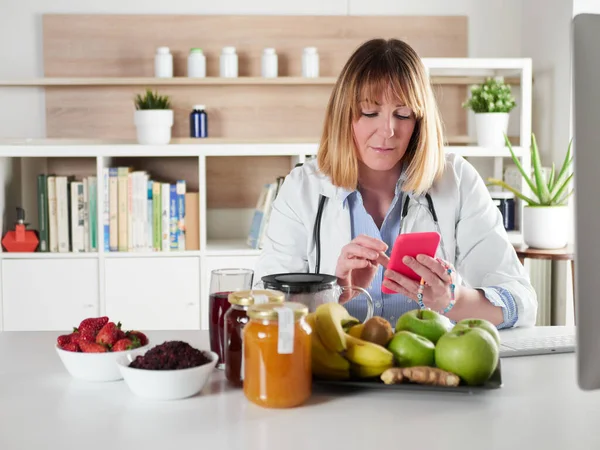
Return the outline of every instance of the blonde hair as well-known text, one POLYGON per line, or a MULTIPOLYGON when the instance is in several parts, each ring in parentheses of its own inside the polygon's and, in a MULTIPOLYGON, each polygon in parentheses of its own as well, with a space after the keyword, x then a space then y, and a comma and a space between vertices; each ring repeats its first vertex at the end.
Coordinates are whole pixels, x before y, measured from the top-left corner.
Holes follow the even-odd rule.
POLYGON ((341 71, 328 102, 317 160, 320 171, 329 177, 334 185, 351 190, 356 189, 358 181, 358 159, 352 124, 361 114, 359 103, 361 99, 376 100, 391 94, 404 104, 412 110, 416 119, 415 127, 403 160, 407 162, 406 179, 402 190, 420 194, 426 192, 443 172, 445 163, 443 143, 443 131, 437 105, 427 72, 419 56, 408 44, 396 39, 373 39, 362 44, 351 56, 341 71))

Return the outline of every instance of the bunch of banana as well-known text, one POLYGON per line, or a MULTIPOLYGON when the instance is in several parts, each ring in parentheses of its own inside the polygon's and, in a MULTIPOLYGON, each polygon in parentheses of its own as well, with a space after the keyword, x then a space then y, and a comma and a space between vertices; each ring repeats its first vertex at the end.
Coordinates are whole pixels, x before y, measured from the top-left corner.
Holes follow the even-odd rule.
POLYGON ((342 305, 335 303, 326 303, 318 307, 315 313, 309 314, 307 321, 313 330, 312 337, 312 358, 313 374, 330 379, 348 379, 351 375, 361 378, 377 377, 393 365, 394 358, 392 353, 382 346, 359 338, 356 328, 360 326, 360 322, 351 316, 342 305))
POLYGON ((350 376, 350 362, 338 353, 325 347, 319 335, 316 331, 316 313, 310 313, 305 319, 312 329, 311 338, 312 371, 315 376, 327 379, 339 380, 348 379, 350 376))

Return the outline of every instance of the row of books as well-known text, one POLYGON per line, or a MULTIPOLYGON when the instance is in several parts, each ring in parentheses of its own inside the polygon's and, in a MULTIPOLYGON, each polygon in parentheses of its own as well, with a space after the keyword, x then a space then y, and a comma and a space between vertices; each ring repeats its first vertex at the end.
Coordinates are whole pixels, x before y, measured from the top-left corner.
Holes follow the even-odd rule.
POLYGON ((247 240, 247 245, 253 249, 262 249, 271 213, 273 203, 285 178, 282 176, 277 178, 274 182, 264 184, 261 190, 254 212, 247 240))
POLYGON ((98 185, 96 177, 91 176, 78 180, 68 176, 57 176, 50 174, 39 174, 38 179, 39 252, 98 252, 98 229, 103 234, 104 252, 141 252, 199 250, 198 211, 198 193, 187 191, 184 179, 171 183, 153 180, 146 171, 135 171, 128 167, 111 167, 103 170, 102 214, 98 220, 98 185))

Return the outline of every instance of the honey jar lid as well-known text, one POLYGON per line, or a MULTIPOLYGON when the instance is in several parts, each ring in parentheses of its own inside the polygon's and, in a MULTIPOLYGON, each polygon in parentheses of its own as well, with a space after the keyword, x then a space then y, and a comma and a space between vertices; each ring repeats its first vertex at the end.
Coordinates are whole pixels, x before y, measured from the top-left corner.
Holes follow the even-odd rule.
POLYGON ((277 320, 278 316, 278 308, 284 307, 289 309, 293 312, 295 321, 308 315, 308 307, 303 304, 296 302, 285 302, 280 304, 273 303, 263 304, 259 304, 251 306, 248 311, 248 317, 252 319, 271 320, 277 320))
POLYGON ((285 302, 285 293, 278 291, 268 289, 270 290, 252 290, 236 291, 229 294, 228 299, 229 303, 242 306, 248 306, 256 304, 281 303, 285 302))

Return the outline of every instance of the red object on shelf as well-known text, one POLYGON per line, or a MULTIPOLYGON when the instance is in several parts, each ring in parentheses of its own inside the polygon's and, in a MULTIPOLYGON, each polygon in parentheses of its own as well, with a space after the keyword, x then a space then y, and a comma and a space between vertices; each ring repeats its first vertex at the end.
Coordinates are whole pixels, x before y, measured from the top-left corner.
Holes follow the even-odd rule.
POLYGON ((35 231, 26 229, 27 225, 24 221, 25 217, 25 213, 23 209, 18 207, 17 210, 17 220, 14 231, 8 231, 4 236, 2 240, 2 244, 6 252, 34 252, 37 248, 39 244, 39 239, 35 231))

